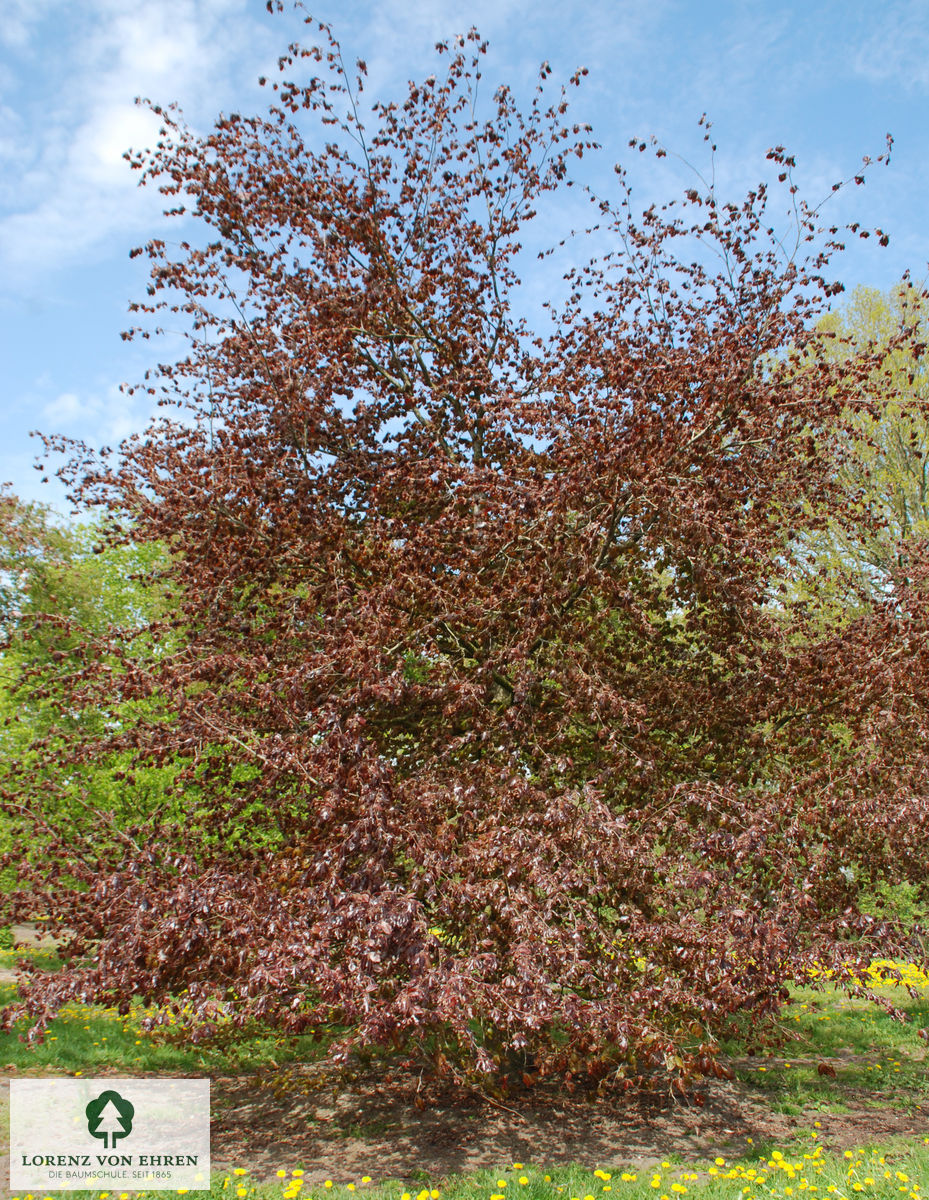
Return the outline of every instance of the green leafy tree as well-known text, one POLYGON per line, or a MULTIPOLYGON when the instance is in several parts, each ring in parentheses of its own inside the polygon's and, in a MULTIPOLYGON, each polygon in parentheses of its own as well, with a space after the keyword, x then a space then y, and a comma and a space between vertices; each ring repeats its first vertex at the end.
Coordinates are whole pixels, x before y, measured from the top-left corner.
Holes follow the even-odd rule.
POLYGON ((837 476, 846 495, 846 504, 830 517, 825 527, 810 539, 811 573, 824 580, 821 564, 829 564, 833 596, 858 605, 886 592, 893 575, 904 563, 906 542, 929 537, 929 365, 924 352, 929 339, 929 296, 906 279, 885 294, 870 288, 857 288, 844 308, 822 318, 819 329, 829 337, 827 355, 833 362, 852 362, 863 353, 878 353, 881 361, 862 384, 854 404, 849 406, 837 476))
MULTIPOLYGON (((150 716, 158 704, 150 700, 141 704, 122 701, 118 681, 127 650, 139 665, 163 652, 166 642, 155 643, 148 637, 149 622, 166 614, 164 594, 151 583, 152 572, 165 558, 164 548, 156 544, 138 545, 124 538, 122 544, 104 545, 103 529, 93 523, 68 527, 55 522, 46 506, 22 502, 6 489, 0 496, 0 627, 3 637, 0 664, 0 784, 7 792, 7 804, 27 803, 27 795, 16 796, 25 767, 37 788, 45 788, 57 776, 53 766, 61 746, 98 738, 121 726, 129 731, 143 710, 150 716), (81 648, 90 645, 112 672, 114 685, 106 706, 76 704, 75 689, 82 670, 81 648)), ((163 807, 175 767, 148 767, 134 772, 131 752, 127 749, 73 765, 58 803, 45 813, 64 837, 79 838, 101 823, 116 838, 125 837, 124 829, 163 807)), ((17 853, 22 848, 10 844, 9 817, 4 825, 4 849, 17 853)))
MULTIPOLYGON (((925 353, 929 337, 929 295, 905 278, 885 294, 873 288, 857 287, 846 305, 820 319, 824 357, 833 364, 858 364, 862 355, 876 356, 874 367, 861 379, 845 410, 843 426, 830 445, 823 439, 823 452, 836 464, 835 475, 845 499, 818 525, 806 529, 791 601, 803 612, 808 646, 826 631, 848 630, 853 637, 859 624, 871 620, 888 601, 896 606, 910 585, 929 533, 929 365, 925 353)), ((877 919, 893 919, 914 930, 914 944, 924 949, 927 942, 919 930, 929 925, 929 882, 924 875, 902 883, 877 871, 860 896, 860 908, 877 919)), ((863 742, 860 726, 838 717, 821 730, 821 751, 834 779, 854 770, 863 742)), ((887 657, 908 653, 901 635, 888 639, 887 657)), ((887 711, 900 701, 888 687, 887 711)))

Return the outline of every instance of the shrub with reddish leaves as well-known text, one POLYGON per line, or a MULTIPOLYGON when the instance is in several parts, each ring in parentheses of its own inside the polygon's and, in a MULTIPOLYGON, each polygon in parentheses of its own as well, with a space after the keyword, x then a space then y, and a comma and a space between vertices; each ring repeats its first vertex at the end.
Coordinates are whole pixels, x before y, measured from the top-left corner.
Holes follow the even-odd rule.
POLYGON ((68 998, 172 1002, 196 1037, 229 1022, 332 1037, 336 1058, 364 1045, 404 1047, 458 1078, 584 1076, 610 1086, 712 1073, 717 1040, 749 1016, 761 1037, 783 1003, 786 984, 815 962, 844 978, 874 952, 908 954, 907 931, 862 917, 857 897, 877 878, 925 883, 927 835, 927 550, 905 546, 883 601, 863 600, 840 628, 822 626, 809 561, 802 604, 794 586, 807 532, 834 516, 857 520, 837 482, 848 405, 864 404, 883 350, 837 362, 813 325, 837 287, 823 275, 839 234, 798 198, 783 148, 770 152, 782 180, 730 205, 705 186, 634 220, 624 175, 595 207, 597 258, 576 238, 548 329, 530 328, 517 272, 524 228, 570 180, 571 164, 594 148, 589 129, 568 123, 564 91, 549 105, 544 80, 525 112, 505 87, 473 105, 483 48, 475 34, 439 48, 438 70, 398 103, 362 107, 361 88, 323 25, 318 49, 293 48, 280 62, 309 81, 279 83, 265 117, 226 116, 203 138, 163 109, 164 140, 131 164, 210 231, 201 244, 150 242, 151 300, 135 310, 188 321, 190 352, 148 387, 186 410, 123 444, 114 460, 77 449, 67 472, 75 499, 109 514, 112 538, 167 544, 158 582, 174 594, 173 616, 147 624, 145 655, 125 635, 87 642, 67 675, 62 710, 120 709, 129 715, 46 742, 52 777, 25 763, 10 767, 7 812, 41 853, 25 866, 14 912, 44 910, 73 936, 69 969, 29 983, 18 1008, 43 1022, 68 998), (126 760, 137 770, 175 764, 166 803, 114 829, 103 812, 78 845, 51 821, 81 764, 126 760), (796 211, 791 245, 769 209, 796 211), (310 141, 297 125, 318 118, 310 141))

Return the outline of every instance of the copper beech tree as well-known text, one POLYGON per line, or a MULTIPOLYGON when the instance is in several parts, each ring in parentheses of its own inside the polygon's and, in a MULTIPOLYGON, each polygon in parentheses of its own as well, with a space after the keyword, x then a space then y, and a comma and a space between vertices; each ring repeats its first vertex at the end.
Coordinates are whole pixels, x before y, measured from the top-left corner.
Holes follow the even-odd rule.
POLYGON ((225 116, 202 138, 161 107, 163 141, 130 161, 207 234, 199 243, 150 241, 151 299, 134 310, 187 322, 190 353, 144 386, 183 412, 157 421, 106 458, 72 445, 72 497, 107 513, 109 538, 163 544, 157 582, 172 595, 171 617, 146 624, 144 654, 124 628, 88 639, 57 676, 62 711, 119 710, 112 720, 43 742, 52 773, 9 767, 6 810, 31 848, 10 912, 42 912, 71 933, 68 970, 33 978, 6 1019, 29 1012, 38 1030, 66 999, 163 1002, 195 1038, 255 1024, 327 1039, 336 1061, 365 1046, 391 1047, 463 1080, 595 1079, 603 1088, 716 1073, 717 1039, 750 1023, 757 1037, 773 1026, 790 981, 829 967, 848 987, 873 953, 913 955, 910 931, 863 909, 862 897, 876 879, 926 888, 929 554, 908 543, 880 598, 823 621, 808 561, 802 601, 794 585, 807 534, 830 519, 858 520, 838 479, 848 405, 869 405, 887 346, 837 357, 813 325, 839 287, 823 273, 842 236, 799 200, 786 150, 770 151, 793 233, 777 232, 766 185, 731 205, 701 182, 678 201, 635 218, 620 169, 612 196, 591 199, 594 229, 569 241, 543 330, 530 327, 517 269, 525 226, 570 179, 571 164, 594 148, 589 128, 568 123, 565 90, 548 102, 545 65, 533 101, 521 111, 508 88, 476 98, 483 47, 475 33, 439 47, 438 69, 400 101, 361 109, 364 63, 348 71, 326 26, 315 48, 290 47, 266 117, 225 116), (163 802, 118 825, 101 812, 83 842, 58 836, 50 814, 67 801, 80 763, 124 762, 124 786, 149 767, 174 766, 163 802))

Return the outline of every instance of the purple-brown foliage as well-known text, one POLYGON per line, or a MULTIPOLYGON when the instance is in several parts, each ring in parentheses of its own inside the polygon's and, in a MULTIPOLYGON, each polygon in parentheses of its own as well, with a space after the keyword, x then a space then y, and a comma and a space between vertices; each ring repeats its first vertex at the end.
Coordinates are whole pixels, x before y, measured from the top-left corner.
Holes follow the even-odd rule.
MULTIPOLYGON (((149 242, 152 301, 135 309, 190 318, 190 356, 162 369, 160 389, 190 409, 124 444, 115 466, 83 456, 70 469, 75 498, 132 521, 134 539, 168 544, 176 618, 148 631, 165 653, 133 656, 118 640, 88 648, 66 700, 74 708, 156 698, 160 713, 61 742, 57 789, 66 798, 68 765, 133 751, 138 768, 175 762, 185 820, 157 815, 93 846, 68 846, 35 824, 49 851, 26 883, 94 961, 29 985, 27 1010, 44 1017, 65 999, 184 998, 194 1030, 257 1018, 294 1033, 343 1027, 335 1052, 370 1043, 418 1048, 441 1070, 585 1075, 622 1085, 660 1069, 680 1078, 712 1071, 715 1042, 743 1013, 765 1022, 809 964, 853 966, 874 952, 907 953, 903 930, 861 916, 859 894, 875 879, 924 881, 927 838, 927 551, 916 544, 882 606, 864 605, 842 630, 826 629, 792 590, 804 534, 834 510, 845 404, 866 402, 875 356, 836 366, 810 330, 835 287, 823 277, 837 235, 798 199, 786 151, 771 151, 795 217, 792 246, 777 237, 765 186, 730 206, 704 186, 634 221, 621 172, 614 199, 594 202, 604 257, 572 269, 548 334, 517 317, 519 232, 593 146, 589 130, 567 123, 564 93, 548 108, 542 82, 526 115, 505 87, 471 114, 483 47, 474 34, 440 50, 440 71, 361 125, 360 88, 321 25, 321 50, 292 49, 281 63, 317 77, 279 85, 267 118, 226 117, 202 140, 163 109, 164 141, 131 164, 212 231, 202 246, 149 242), (307 145, 292 121, 304 111, 322 120, 322 137, 307 145), (55 883, 67 871, 86 891, 55 883)), ((14 790, 41 819, 45 793, 24 768, 14 790)))

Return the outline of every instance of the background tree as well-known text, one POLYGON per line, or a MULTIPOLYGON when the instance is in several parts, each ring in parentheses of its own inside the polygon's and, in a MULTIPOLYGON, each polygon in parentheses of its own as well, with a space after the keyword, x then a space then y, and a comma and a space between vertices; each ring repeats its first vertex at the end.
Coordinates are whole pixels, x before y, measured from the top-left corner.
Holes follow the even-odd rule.
MULTIPOLYGON (((282 56, 282 72, 309 59, 309 82, 281 82, 266 118, 225 117, 202 139, 162 108, 163 142, 131 162, 159 184, 175 213, 193 212, 211 230, 207 245, 150 243, 152 304, 190 318, 190 354, 162 371, 161 393, 188 410, 125 444, 115 464, 79 450, 67 472, 75 500, 103 506, 109 543, 165 544, 158 571, 176 611, 146 624, 146 639, 178 638, 171 652, 139 659, 110 639, 102 657, 88 644, 69 696, 82 710, 112 703, 116 655, 121 702, 137 705, 138 721, 60 748, 61 775, 90 758, 131 752, 133 768, 181 761, 171 792, 196 795, 182 830, 166 819, 67 868, 84 889, 55 887, 64 866, 52 855, 24 871, 95 963, 33 984, 20 1007, 43 1020, 70 995, 166 999, 202 1035, 215 1015, 329 1036, 335 1059, 364 1044, 412 1048, 456 1075, 582 1074, 610 1085, 711 1071, 717 1039, 750 1013, 761 1032, 810 963, 833 964, 851 987, 856 963, 905 945, 902 928, 870 922, 855 905, 877 841, 893 878, 917 879, 924 860, 924 803, 891 787, 891 760, 904 745, 917 773, 926 767, 920 705, 883 741, 886 683, 922 680, 923 591, 911 582, 907 612, 879 608, 840 647, 787 602, 806 536, 841 505, 848 404, 882 359, 880 347, 837 365, 812 324, 836 288, 822 278, 835 238, 797 198, 786 151, 771 151, 797 222, 792 256, 773 228, 764 184, 736 206, 703 188, 635 222, 621 171, 615 199, 595 199, 603 257, 566 270, 567 293, 546 335, 519 316, 518 253, 525 226, 592 145, 588 129, 566 123, 565 91, 546 106, 547 65, 525 114, 503 86, 482 118, 475 92, 484 47, 476 34, 437 49, 446 68, 361 120, 362 62, 351 80, 327 28, 318 25, 321 45, 282 56), (836 715, 866 735, 874 778, 856 758, 861 805, 837 804, 819 755, 836 715), (881 659, 887 633, 908 620, 908 658, 881 659), (303 111, 321 120, 325 139, 308 144, 293 119, 303 111)), ((40 835, 49 801, 27 765, 15 775, 40 835)))
MULTIPOLYGON (((0 659, 0 783, 11 787, 24 769, 47 798, 44 807, 45 835, 36 844, 15 837, 18 821, 4 821, 4 848, 14 860, 44 855, 51 832, 78 848, 89 838, 92 844, 125 839, 124 827, 163 805, 165 783, 171 773, 153 768, 127 774, 125 753, 72 765, 64 776, 55 765, 66 746, 97 741, 108 729, 131 726, 135 718, 132 704, 122 704, 119 692, 119 663, 127 656, 150 658, 155 648, 144 637, 147 622, 165 611, 157 588, 146 580, 165 553, 158 544, 126 545, 104 550, 96 525, 68 526, 55 521, 46 506, 24 503, 7 490, 0 494, 0 553, 2 652, 0 659), (99 667, 112 675, 112 685, 105 705, 90 707, 74 703, 86 656, 100 655, 99 667), (118 656, 106 647, 118 639, 118 656)), ((45 902, 34 895, 17 915, 29 918, 46 911, 45 902)), ((9 796, 8 805, 21 815, 24 797, 9 796)))
MULTIPOLYGON (((871 288, 856 288, 846 306, 821 318, 819 328, 827 337, 827 353, 834 362, 854 361, 858 355, 879 349, 883 359, 861 386, 847 412, 846 453, 835 470, 846 499, 823 526, 808 535, 808 558, 796 581, 796 595, 806 609, 818 614, 822 628, 842 629, 873 610, 880 598, 897 596, 899 587, 908 583, 907 569, 922 556, 921 546, 929 532, 929 502, 927 464, 929 453, 929 390, 925 354, 927 339, 928 296, 905 278, 885 295, 871 288)), ((905 922, 928 917, 926 881, 894 883, 879 871, 872 877, 871 894, 862 897, 862 906, 877 916, 895 915, 905 922)), ((834 747, 836 772, 856 758, 863 741, 846 724, 836 719, 827 742, 834 747)), ((896 658, 907 653, 900 629, 888 632, 891 643, 885 650, 896 658)))
POLYGON ((849 514, 866 514, 843 524, 835 520, 821 538, 820 553, 830 549, 837 565, 854 566, 866 584, 879 593, 902 563, 899 543, 908 539, 924 539, 929 531, 929 372, 923 352, 929 338, 929 307, 926 295, 906 279, 884 296, 874 289, 857 288, 845 308, 823 318, 821 328, 835 336, 832 352, 839 361, 880 346, 886 351, 883 362, 866 384, 868 404, 857 404, 850 416, 850 451, 839 474, 849 496, 849 514))

